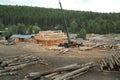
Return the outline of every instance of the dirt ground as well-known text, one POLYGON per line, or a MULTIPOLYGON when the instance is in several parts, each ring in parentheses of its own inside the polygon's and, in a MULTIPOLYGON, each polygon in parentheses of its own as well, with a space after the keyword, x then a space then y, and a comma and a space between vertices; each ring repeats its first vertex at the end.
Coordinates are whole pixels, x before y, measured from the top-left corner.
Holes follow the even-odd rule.
MULTIPOLYGON (((37 71, 41 72, 47 70, 62 66, 67 65, 74 63, 80 63, 80 64, 93 61, 96 62, 100 59, 108 56, 114 53, 114 50, 104 50, 96 49, 88 51, 80 51, 79 48, 71 48, 70 51, 69 51, 64 54, 60 54, 59 52, 61 51, 55 50, 49 50, 49 48, 44 46, 40 46, 37 44, 28 42, 24 42, 22 43, 18 43, 15 45, 11 45, 5 46, 7 45, 1 45, 0 43, 0 56, 1 58, 9 56, 16 55, 31 54, 36 55, 45 60, 48 64, 48 65, 39 64, 23 68, 22 70, 19 70, 18 74, 14 76, 6 76, 0 77, 0 80, 22 80, 26 74, 30 73, 28 72, 33 72, 37 71)), ((92 70, 86 74, 83 75, 73 80, 81 80, 79 79, 84 80, 120 80, 120 72, 100 72, 98 69, 94 69, 92 70)))

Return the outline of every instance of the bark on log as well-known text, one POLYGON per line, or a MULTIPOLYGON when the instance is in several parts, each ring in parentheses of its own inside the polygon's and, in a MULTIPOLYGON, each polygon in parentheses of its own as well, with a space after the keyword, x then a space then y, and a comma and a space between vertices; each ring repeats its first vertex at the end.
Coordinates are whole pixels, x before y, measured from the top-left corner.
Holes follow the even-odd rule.
POLYGON ((16 70, 15 72, 10 72, 0 73, 0 76, 12 75, 16 75, 17 74, 16 70))
POLYGON ((115 57, 115 56, 114 54, 113 58, 115 62, 117 65, 118 66, 120 66, 119 60, 115 57))
POLYGON ((3 70, 0 70, 0 73, 3 73, 8 71, 10 70, 5 70, 7 69, 3 70))
POLYGON ((64 71, 70 70, 78 66, 78 64, 74 63, 76 64, 73 64, 62 67, 57 68, 52 70, 46 71, 42 73, 41 72, 41 76, 47 75, 51 73, 64 71))
POLYGON ((85 67, 78 69, 68 73, 63 76, 59 77, 53 80, 63 80, 71 76, 75 75, 79 73, 87 70, 90 69, 91 66, 85 66, 85 67))
POLYGON ((82 67, 90 65, 91 66, 95 64, 92 62, 88 62, 90 63, 82 64, 83 65, 74 64, 62 67, 51 70, 43 72, 44 73, 41 73, 42 76, 52 73, 57 72, 68 71, 78 69, 82 67))
POLYGON ((99 64, 101 71, 103 71, 103 67, 101 63, 99 63, 99 64))
POLYGON ((110 58, 113 65, 114 67, 115 65, 115 63, 112 57, 112 55, 108 58, 110 58))
POLYGON ((53 73, 66 71, 75 70, 89 65, 92 66, 93 66, 93 63, 86 63, 88 64, 77 65, 79 64, 66 65, 68 66, 61 67, 51 70, 40 73, 41 72, 29 73, 26 77, 31 79, 33 79, 31 80, 38 79, 42 76, 43 76, 53 73))
POLYGON ((108 59, 110 68, 112 71, 114 68, 114 67, 110 58, 108 59))
POLYGON ((64 54, 69 51, 69 49, 65 49, 61 51, 58 53, 64 54))
POLYGON ((77 64, 70 64, 72 65, 68 65, 66 66, 57 68, 52 70, 46 71, 42 73, 37 72, 33 73, 30 73, 25 77, 33 79, 40 78, 42 76, 46 75, 57 72, 61 71, 70 70, 70 69, 75 67, 79 65, 77 64))
POLYGON ((13 62, 18 60, 18 58, 14 58, 14 59, 6 61, 3 61, 1 65, 3 67, 9 66, 7 65, 13 62))
POLYGON ((34 59, 29 59, 21 62, 20 60, 20 62, 12 63, 8 64, 8 66, 14 66, 27 63, 34 62, 39 60, 39 58, 32 58, 34 59))
POLYGON ((5 67, 6 70, 15 71, 13 70, 18 70, 24 67, 38 63, 36 62, 29 62, 31 63, 27 63, 14 66, 9 67, 5 67))
POLYGON ((37 79, 41 77, 40 74, 40 72, 32 72, 34 73, 30 73, 26 76, 24 77, 32 80, 33 80, 37 79))
POLYGON ((102 61, 105 67, 107 66, 107 64, 105 60, 106 59, 102 59, 102 61))
POLYGON ((49 78, 59 74, 61 73, 57 72, 56 73, 52 73, 45 76, 45 78, 49 78))
POLYGON ((50 80, 54 80, 55 78, 60 77, 66 74, 67 73, 62 73, 60 74, 59 74, 49 78, 50 80))
POLYGON ((119 64, 120 64, 120 60, 117 55, 114 55, 114 56, 119 64))
POLYGON ((88 72, 88 70, 77 74, 73 76, 71 76, 65 79, 66 80, 71 80, 84 74, 88 72))

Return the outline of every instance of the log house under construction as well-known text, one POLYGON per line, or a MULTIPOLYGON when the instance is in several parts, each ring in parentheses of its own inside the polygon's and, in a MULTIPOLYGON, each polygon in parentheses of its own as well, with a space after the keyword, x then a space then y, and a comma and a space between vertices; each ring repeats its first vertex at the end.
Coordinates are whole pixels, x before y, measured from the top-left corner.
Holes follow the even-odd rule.
POLYGON ((34 39, 35 39, 36 43, 37 43, 44 46, 50 46, 57 45, 61 43, 62 43, 67 40, 67 38, 65 34, 60 30, 56 30, 58 31, 41 31, 36 35, 34 39))

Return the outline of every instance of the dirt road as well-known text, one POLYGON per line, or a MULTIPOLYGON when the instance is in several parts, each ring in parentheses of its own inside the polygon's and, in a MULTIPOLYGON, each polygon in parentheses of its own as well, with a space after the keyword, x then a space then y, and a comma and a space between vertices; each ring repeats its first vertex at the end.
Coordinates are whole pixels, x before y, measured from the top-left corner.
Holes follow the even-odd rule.
MULTIPOLYGON (((80 51, 76 48, 70 49, 70 51, 66 53, 61 55, 60 53, 59 55, 59 51, 49 50, 48 47, 46 47, 40 46, 34 43, 19 43, 15 45, 6 46, 4 45, 0 45, 0 57, 5 57, 14 55, 31 54, 41 56, 39 57, 43 59, 50 65, 45 65, 39 64, 27 67, 26 67, 23 69, 18 71, 19 74, 14 76, 6 76, 0 77, 0 80, 22 80, 26 74, 28 74, 30 72, 38 71, 40 72, 51 69, 62 66, 74 63, 80 63, 80 64, 92 61, 96 61, 100 59, 110 55, 111 54, 113 53, 110 51, 102 50, 94 49, 96 50, 86 51, 80 51)), ((79 79, 84 80, 120 80, 120 75, 119 77, 120 72, 109 72, 111 73, 105 72, 101 72, 96 69, 95 69, 91 71, 86 74, 79 77, 74 80, 81 80, 79 79)))

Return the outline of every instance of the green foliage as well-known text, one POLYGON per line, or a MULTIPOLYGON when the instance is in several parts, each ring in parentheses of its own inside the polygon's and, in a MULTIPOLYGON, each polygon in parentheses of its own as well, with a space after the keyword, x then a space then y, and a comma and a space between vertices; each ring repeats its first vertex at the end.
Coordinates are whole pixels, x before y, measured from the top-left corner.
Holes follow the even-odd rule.
POLYGON ((74 20, 70 23, 70 26, 69 31, 73 33, 76 33, 78 26, 77 22, 74 20))
POLYGON ((37 33, 41 30, 40 27, 39 27, 36 25, 35 24, 32 28, 32 33, 37 33))
POLYGON ((85 29, 83 27, 77 35, 77 38, 81 38, 86 39, 86 34, 87 34, 85 29))
POLYGON ((41 28, 39 26, 35 25, 31 26, 29 26, 27 32, 29 34, 35 34, 39 32, 40 30, 41 32, 41 28))
MULTIPOLYGON (((24 34, 32 33, 36 33, 40 30, 38 28, 40 25, 40 29, 45 30, 51 29, 52 30, 57 28, 58 29, 66 30, 65 29, 63 25, 63 18, 62 18, 60 9, 42 8, 37 7, 19 6, 1 5, 0 6, 0 30, 4 30, 6 26, 7 27, 10 29, 9 27, 11 27, 16 26, 17 28, 14 27, 13 33, 24 34), (33 24, 34 26, 36 23, 38 27, 32 28, 33 24)), ((120 33, 120 13, 102 13, 88 12, 80 11, 64 10, 65 15, 67 24, 68 24, 68 28, 71 33, 79 33, 79 31, 82 27, 83 28, 88 32, 86 33, 97 33, 101 34, 112 33, 120 33)))
POLYGON ((57 30, 63 30, 63 25, 61 25, 59 24, 55 26, 54 29, 57 30))
POLYGON ((0 22, 0 31, 2 31, 6 28, 4 28, 4 24, 0 22))
POLYGON ((17 34, 26 34, 26 26, 24 24, 18 23, 17 26, 17 34))

